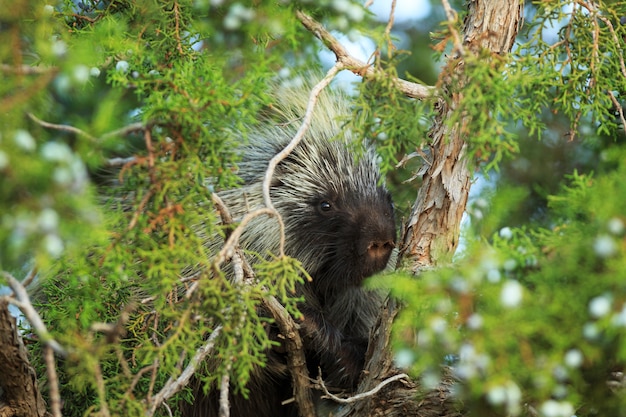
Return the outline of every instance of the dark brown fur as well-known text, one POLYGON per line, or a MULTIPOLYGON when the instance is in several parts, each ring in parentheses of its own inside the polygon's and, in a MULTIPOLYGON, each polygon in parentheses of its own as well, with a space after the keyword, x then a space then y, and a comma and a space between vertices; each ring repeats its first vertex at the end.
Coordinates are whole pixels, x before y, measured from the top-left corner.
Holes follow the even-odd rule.
MULTIPOLYGON (((371 149, 362 149, 362 155, 356 157, 349 132, 342 131, 338 116, 349 114, 347 100, 340 95, 325 95, 321 100, 311 128, 301 144, 278 167, 274 175, 271 190, 272 201, 284 220, 287 254, 300 260, 313 279, 299 289, 305 300, 299 307, 304 316, 301 329, 310 376, 315 377, 321 367, 326 385, 332 389, 350 392, 355 389, 362 370, 370 331, 382 300, 376 293, 360 288, 364 279, 385 268, 395 244, 395 226, 392 202, 388 192, 381 183, 375 155, 371 149)), ((261 182, 269 159, 286 145, 296 131, 293 123, 261 127, 243 150, 243 159, 239 165, 244 184, 242 188, 219 193, 236 218, 262 205, 261 182)), ((284 352, 276 349, 268 352, 268 365, 254 372, 249 383, 250 399, 230 393, 231 417, 298 416, 295 404, 280 405, 292 396, 291 380, 284 352)), ((279 232, 275 222, 267 217, 259 217, 249 227, 241 238, 243 248, 259 253, 276 252, 279 232)), ((206 396, 198 386, 195 403, 185 408, 184 416, 207 417, 217 416, 219 390, 215 389, 206 396)), ((307 95, 302 90, 279 95, 276 107, 286 121, 292 121, 303 114, 303 106, 291 102, 293 97, 307 95)))

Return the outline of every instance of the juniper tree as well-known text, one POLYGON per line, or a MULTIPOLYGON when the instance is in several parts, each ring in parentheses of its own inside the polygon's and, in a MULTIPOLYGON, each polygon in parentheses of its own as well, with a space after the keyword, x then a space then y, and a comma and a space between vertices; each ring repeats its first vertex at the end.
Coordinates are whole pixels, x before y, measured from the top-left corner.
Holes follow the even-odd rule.
MULTIPOLYGON (((254 280, 229 281, 203 243, 207 234, 227 236, 235 225, 220 229, 212 192, 238 186, 236 147, 268 112, 268 81, 296 82, 300 74, 320 66, 318 51, 333 51, 339 69, 359 74, 352 116, 344 127, 377 147, 404 224, 399 269, 370 283, 393 294, 370 341, 370 359, 359 393, 389 381, 382 390, 344 407, 341 415, 458 415, 505 415, 586 416, 622 413, 625 307, 624 125, 623 98, 626 85, 624 50, 626 6, 622 2, 570 0, 526 3, 477 0, 453 8, 446 0, 431 3, 440 24, 431 34, 429 54, 439 66, 437 81, 428 86, 406 71, 407 55, 397 47, 393 21, 378 22, 360 2, 100 1, 46 3, 32 0, 1 3, 0 192, 0 271, 12 294, 2 296, 2 310, 11 302, 22 311, 21 331, 3 314, 0 355, 13 372, 30 358, 36 378, 18 379, 12 371, 0 375, 0 413, 44 414, 43 397, 26 398, 41 391, 52 414, 83 415, 174 414, 180 402, 193 400, 186 383, 195 372, 206 386, 224 385, 245 393, 250 369, 265 362, 267 349, 275 345, 264 330, 269 320, 293 327, 300 316, 292 290, 303 277, 297 260, 279 256, 255 267, 254 280), (510 164, 523 164, 530 173, 547 164, 520 152, 520 143, 544 143, 565 133, 552 147, 571 147, 598 157, 559 177, 538 217, 508 225, 510 214, 528 197, 525 189, 504 186, 510 164), (377 50, 367 62, 352 57, 331 33, 372 38, 377 50), (478 180, 494 185, 467 206, 470 186, 478 180), (23 287, 36 287, 32 308, 23 287), (202 373, 207 356, 220 365, 202 373), (387 378, 407 371, 405 383, 387 378), (258 315, 260 304, 273 315, 258 315), (463 212, 471 219, 461 229, 463 212), (405 185, 397 178, 413 178, 405 185)), ((296 399, 303 415, 311 415, 306 378, 297 383, 296 399)), ((289 348, 298 356, 297 331, 289 348)))

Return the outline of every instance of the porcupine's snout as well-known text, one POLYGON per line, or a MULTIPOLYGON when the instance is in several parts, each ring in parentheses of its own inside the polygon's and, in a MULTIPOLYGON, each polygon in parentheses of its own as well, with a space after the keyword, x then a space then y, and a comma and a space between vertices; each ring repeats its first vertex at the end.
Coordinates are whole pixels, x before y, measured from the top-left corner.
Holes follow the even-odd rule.
POLYGON ((367 247, 366 254, 368 261, 374 265, 374 269, 383 269, 387 263, 393 250, 395 247, 395 242, 390 239, 382 241, 380 240, 374 240, 370 242, 367 247))
POLYGON ((396 240, 395 223, 393 215, 393 207, 389 199, 379 199, 377 205, 381 205, 382 200, 387 202, 373 212, 368 214, 359 226, 360 230, 357 250, 363 262, 362 266, 364 278, 382 270, 386 267, 392 253, 396 246, 396 240))

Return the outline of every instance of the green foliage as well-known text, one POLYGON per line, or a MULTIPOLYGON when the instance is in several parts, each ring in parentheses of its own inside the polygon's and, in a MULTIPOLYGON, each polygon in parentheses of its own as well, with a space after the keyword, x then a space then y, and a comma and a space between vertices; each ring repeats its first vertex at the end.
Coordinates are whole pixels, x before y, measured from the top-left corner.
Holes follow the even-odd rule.
MULTIPOLYGON (((532 115, 544 110, 564 114, 571 122, 572 135, 577 135, 581 122, 587 118, 599 133, 613 136, 619 128, 619 119, 615 117, 615 108, 612 98, 617 102, 622 102, 626 84, 626 74, 624 70, 623 51, 626 28, 619 20, 626 12, 625 4, 619 2, 596 5, 582 2, 558 1, 554 2, 539 2, 533 20, 527 23, 525 30, 528 41, 518 46, 514 73, 524 73, 525 83, 518 83, 520 95, 524 100, 518 101, 514 111, 532 115), (552 42, 554 26, 557 21, 561 23, 557 42, 552 42), (524 108, 533 111, 529 113, 524 112, 524 108)), ((533 132, 540 133, 541 125, 528 118, 524 118, 524 123, 533 132)))
POLYGON ((469 205, 471 224, 464 233, 464 247, 454 263, 414 277, 399 275, 391 280, 391 290, 405 305, 395 324, 395 342, 398 363, 411 369, 426 387, 435 387, 442 375, 442 366, 449 365, 460 383, 454 392, 470 415, 539 415, 549 417, 623 415, 626 408, 622 391, 626 346, 624 335, 626 250, 623 177, 626 171, 621 118, 625 77, 623 73, 624 28, 619 19, 626 14, 623 2, 592 4, 584 2, 536 2, 512 56, 487 60, 482 58, 464 60, 471 82, 458 87, 465 97, 448 122, 457 123, 462 115, 472 115, 467 128, 472 158, 492 174, 489 190, 469 205), (519 160, 537 175, 549 175, 555 184, 562 183, 560 192, 546 197, 548 205, 536 223, 526 217, 519 227, 506 226, 510 213, 525 203, 531 193, 545 193, 537 176, 525 187, 507 187, 498 169, 510 154, 518 152, 518 133, 549 141, 550 146, 573 158, 565 162, 542 158, 519 160), (547 168, 559 165, 594 167, 597 174, 574 171, 564 179, 541 165, 548 162, 547 168), (597 159, 585 164, 574 152, 562 148, 575 146, 578 152, 595 153, 597 159), (566 130, 570 141, 581 139, 588 148, 552 139, 566 130))
POLYGON ((568 138, 573 139, 583 132, 582 138, 590 142, 596 141, 599 134, 614 137, 622 128, 617 108, 623 106, 626 87, 626 68, 623 57, 626 30, 619 17, 626 15, 626 6, 621 2, 595 4, 568 1, 546 2, 537 1, 532 11, 534 18, 525 20, 519 40, 511 54, 506 56, 464 56, 464 72, 469 82, 464 83, 452 81, 452 92, 464 95, 462 101, 446 121, 453 126, 469 115, 469 122, 463 126, 465 136, 469 138, 471 159, 481 165, 485 172, 498 171, 503 161, 519 152, 518 136, 523 126, 524 134, 541 139, 549 127, 543 114, 563 115, 569 125, 568 138), (557 33, 555 26, 561 27, 557 33))
POLYGON ((452 359, 454 372, 460 379, 459 396, 473 416, 497 411, 509 415, 519 415, 527 404, 546 416, 567 415, 622 415, 626 407, 624 396, 608 387, 616 369, 622 369, 626 361, 626 340, 623 329, 626 324, 626 231, 622 197, 626 192, 623 178, 626 173, 625 151, 612 153, 611 160, 618 161, 618 167, 605 175, 596 177, 573 174, 561 193, 550 198, 550 216, 553 226, 549 229, 538 227, 504 228, 490 236, 490 243, 474 241, 455 265, 424 273, 418 279, 403 277, 393 284, 393 292, 404 301, 405 307, 396 323, 398 350, 413 359, 411 370, 428 385, 438 380, 440 365, 452 359))
MULTIPOLYGON (((272 320, 257 313, 261 299, 275 295, 296 318, 295 284, 308 277, 296 260, 272 257, 255 265, 255 282, 236 282, 215 266, 205 241, 222 235, 210 196, 213 191, 236 185, 237 149, 268 102, 267 82, 283 70, 315 67, 321 44, 294 19, 294 9, 303 9, 330 28, 355 36, 361 30, 380 45, 375 66, 387 74, 363 85, 347 128, 378 146, 384 170, 389 173, 399 211, 407 214, 415 192, 398 184, 419 171, 428 156, 428 132, 433 114, 432 102, 405 99, 389 81, 408 60, 404 52, 394 53, 383 25, 370 26, 370 13, 355 1, 244 2, 203 0, 172 2, 118 0, 46 3, 36 0, 15 0, 3 5, 0 27, 0 268, 21 277, 25 268, 40 271, 35 299, 50 332, 70 353, 59 361, 64 415, 144 415, 151 397, 190 363, 195 352, 215 336, 214 361, 208 362, 201 382, 209 389, 227 372, 242 393, 252 368, 264 365, 264 352, 275 344, 266 331, 272 320), (403 172, 394 168, 406 153, 413 155, 403 172)), ((606 381, 626 362, 625 231, 623 210, 625 155, 618 143, 605 150, 596 175, 573 173, 560 193, 549 197, 550 210, 543 223, 501 228, 503 219, 529 196, 525 188, 497 188, 491 199, 474 203, 465 249, 453 265, 425 273, 418 279, 400 274, 392 279, 392 290, 406 305, 396 324, 397 352, 428 387, 438 380, 441 364, 452 364, 461 381, 458 395, 473 413, 517 415, 526 403, 545 415, 621 415, 626 408, 622 396, 608 392, 606 381)), ((464 98, 446 122, 452 125, 469 115, 465 130, 471 158, 487 172, 498 172, 504 161, 520 150, 520 134, 543 140, 563 128, 551 126, 566 120, 570 140, 580 137, 602 150, 604 138, 617 143, 623 136, 619 117, 626 85, 623 60, 626 6, 621 2, 537 1, 525 23, 520 40, 510 57, 466 56, 464 66, 469 82, 451 87, 464 98)), ((34 340, 33 359, 45 384, 44 365, 34 340)), ((188 391, 169 401, 189 400, 188 391)))
MULTIPOLYGON (((283 4, 272 1, 249 2, 70 1, 54 5, 35 0, 17 0, 2 18, 0 56, 3 63, 0 108, 0 268, 21 277, 23 267, 35 267, 39 272, 35 301, 51 333, 69 352, 59 368, 65 415, 90 415, 104 412, 116 415, 143 415, 150 405, 145 401, 158 392, 170 377, 176 378, 201 346, 215 335, 212 358, 202 379, 208 388, 228 372, 237 390, 243 390, 251 369, 265 364, 265 351, 276 343, 268 338, 269 318, 259 315, 257 308, 263 298, 275 296, 297 317, 295 284, 308 277, 296 260, 283 258, 257 263, 255 281, 236 284, 214 265, 206 241, 221 236, 210 192, 236 185, 237 149, 256 122, 258 112, 268 104, 267 83, 289 61, 293 67, 314 65, 317 42, 294 17, 294 7, 302 8, 333 28, 357 28, 368 20, 363 6, 351 1, 338 8, 328 4, 283 4)), ((36 342, 32 351, 39 375, 46 375, 36 342)))

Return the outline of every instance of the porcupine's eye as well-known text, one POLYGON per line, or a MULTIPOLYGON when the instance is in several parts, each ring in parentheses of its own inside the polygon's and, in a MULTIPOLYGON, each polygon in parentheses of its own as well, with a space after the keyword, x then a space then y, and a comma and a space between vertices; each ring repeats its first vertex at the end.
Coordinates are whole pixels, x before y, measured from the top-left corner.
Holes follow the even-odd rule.
POLYGON ((330 202, 326 200, 322 201, 321 201, 319 205, 320 210, 324 212, 328 212, 332 210, 332 206, 330 202))

